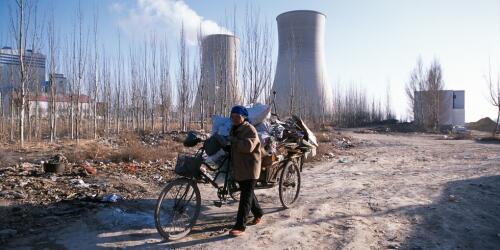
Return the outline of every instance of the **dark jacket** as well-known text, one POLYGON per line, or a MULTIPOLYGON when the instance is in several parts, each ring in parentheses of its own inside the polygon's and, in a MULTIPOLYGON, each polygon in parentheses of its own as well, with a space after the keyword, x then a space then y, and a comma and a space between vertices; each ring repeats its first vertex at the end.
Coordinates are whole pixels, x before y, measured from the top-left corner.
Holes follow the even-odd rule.
POLYGON ((230 134, 231 146, 231 169, 233 176, 236 181, 251 180, 251 179, 255 180, 259 179, 261 168, 261 158, 260 143, 256 129, 249 123, 246 121, 238 127, 232 129, 230 134))

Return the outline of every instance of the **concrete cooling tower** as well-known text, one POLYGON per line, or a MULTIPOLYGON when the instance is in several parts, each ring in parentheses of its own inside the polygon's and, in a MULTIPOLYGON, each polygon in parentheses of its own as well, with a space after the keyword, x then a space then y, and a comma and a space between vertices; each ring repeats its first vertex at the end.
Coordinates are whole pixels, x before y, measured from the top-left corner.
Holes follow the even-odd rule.
POLYGON ((241 95, 237 80, 237 53, 239 46, 239 39, 235 36, 223 34, 215 34, 204 37, 202 41, 202 56, 201 69, 202 75, 201 84, 198 88, 197 94, 194 105, 195 114, 199 115, 201 113, 200 102, 202 103, 203 112, 205 117, 209 117, 214 114, 220 114, 227 115, 230 109, 235 103, 239 103, 241 95))
POLYGON ((304 117, 314 119, 318 118, 323 114, 331 114, 333 102, 332 93, 332 89, 327 79, 325 64, 324 45, 324 35, 326 16, 320 12, 305 10, 298 10, 283 13, 277 16, 279 47, 277 64, 273 86, 273 90, 276 91, 276 104, 278 113, 282 115, 297 114, 304 117))

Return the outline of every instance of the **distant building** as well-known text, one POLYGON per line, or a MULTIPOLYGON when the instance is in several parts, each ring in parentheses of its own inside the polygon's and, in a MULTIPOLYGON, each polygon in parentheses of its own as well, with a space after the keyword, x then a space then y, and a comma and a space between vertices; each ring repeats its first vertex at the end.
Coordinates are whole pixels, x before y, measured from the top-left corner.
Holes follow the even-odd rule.
POLYGON ((46 80, 41 86, 41 91, 43 92, 50 93, 51 89, 51 80, 55 82, 55 89, 57 94, 67 94, 68 92, 68 81, 64 74, 60 74, 56 73, 57 74, 49 74, 49 78, 47 82, 46 80))
MULTIPOLYGON (((38 95, 30 94, 26 97, 26 101, 28 102, 31 113, 35 113, 36 108, 42 117, 46 117, 48 114, 49 107, 51 100, 50 94, 46 93, 42 93, 38 95)), ((77 98, 76 94, 73 98, 69 95, 59 95, 59 94, 54 97, 57 112, 59 116, 63 115, 68 114, 72 99, 76 105, 77 98)), ((85 95, 80 95, 78 99, 79 106, 81 111, 84 112, 88 111, 91 107, 90 100, 89 96, 85 95)), ((19 96, 13 91, 9 96, 9 98, 13 98, 14 102, 19 102, 19 96)))
MULTIPOLYGON (((17 49, 13 49, 9 47, 3 47, 0 51, 0 92, 2 95, 3 108, 8 108, 8 98, 13 90, 19 88, 21 84, 19 52, 17 49)), ((36 86, 41 86, 45 81, 45 70, 46 56, 40 53, 28 49, 24 51, 24 55, 23 58, 26 64, 28 76, 28 82, 27 87, 32 90, 36 88, 36 86)))
MULTIPOLYGON (((5 89, 12 90, 12 88, 20 87, 20 63, 18 50, 7 47, 3 47, 0 51, 0 89, 5 89)), ((25 50, 23 57, 28 71, 28 87, 33 88, 40 85, 45 82, 45 70, 46 56, 40 53, 34 52, 31 50, 25 50)))
MULTIPOLYGON (((439 123, 441 126, 458 125, 465 125, 465 92, 462 90, 443 90, 439 92, 439 123)), ((429 103, 431 103, 430 99, 431 98, 430 92, 426 91, 416 91, 414 94, 415 98, 414 109, 414 121, 418 124, 428 124, 430 117, 430 110, 429 103)))

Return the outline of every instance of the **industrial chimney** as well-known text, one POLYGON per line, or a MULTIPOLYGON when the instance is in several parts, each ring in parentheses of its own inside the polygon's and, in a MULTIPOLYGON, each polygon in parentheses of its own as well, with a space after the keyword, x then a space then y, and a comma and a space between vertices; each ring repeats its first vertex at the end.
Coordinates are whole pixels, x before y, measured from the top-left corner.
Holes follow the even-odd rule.
POLYGON ((308 119, 318 120, 323 115, 331 114, 333 105, 332 90, 328 80, 325 67, 324 44, 324 33, 326 16, 319 12, 307 10, 298 10, 283 13, 277 16, 279 47, 277 63, 273 87, 273 91, 276 91, 276 104, 278 113, 282 115, 296 114, 308 119))
POLYGON ((221 34, 215 34, 204 37, 202 41, 201 75, 201 83, 198 87, 197 94, 195 99, 194 108, 197 119, 202 113, 205 118, 215 114, 227 114, 232 106, 241 101, 241 95, 237 80, 237 51, 239 47, 239 39, 233 35, 221 34))

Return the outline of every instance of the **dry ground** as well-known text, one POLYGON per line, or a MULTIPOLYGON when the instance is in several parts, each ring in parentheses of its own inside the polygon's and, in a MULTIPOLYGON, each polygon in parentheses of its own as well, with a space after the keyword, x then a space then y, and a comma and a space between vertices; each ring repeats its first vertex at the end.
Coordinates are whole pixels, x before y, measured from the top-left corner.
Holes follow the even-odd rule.
MULTIPOLYGON (((202 215, 195 230, 186 238, 177 242, 163 242, 155 230, 152 211, 157 193, 151 192, 151 199, 128 200, 115 204, 102 204, 80 203, 81 210, 67 212, 74 215, 61 221, 58 214, 50 215, 47 226, 19 233, 0 247, 7 249, 66 249, 123 248, 150 249, 186 248, 205 249, 428 249, 500 249, 500 144, 486 144, 468 140, 437 140, 435 136, 416 134, 363 134, 351 133, 353 137, 363 142, 353 149, 347 157, 349 163, 338 163, 339 155, 327 162, 309 163, 302 173, 301 201, 293 209, 281 210, 276 189, 262 190, 257 191, 258 197, 266 212, 262 225, 249 227, 245 235, 239 238, 229 238, 226 233, 233 223, 237 204, 230 204, 220 208, 211 205, 216 193, 208 186, 202 188, 202 215)), ((79 206, 72 204, 71 209, 79 206)))

